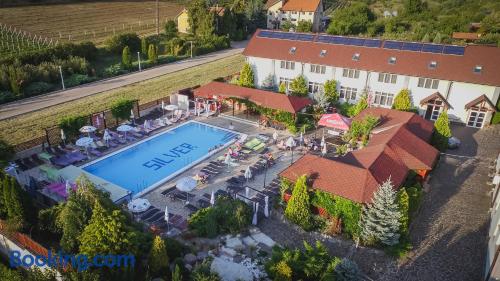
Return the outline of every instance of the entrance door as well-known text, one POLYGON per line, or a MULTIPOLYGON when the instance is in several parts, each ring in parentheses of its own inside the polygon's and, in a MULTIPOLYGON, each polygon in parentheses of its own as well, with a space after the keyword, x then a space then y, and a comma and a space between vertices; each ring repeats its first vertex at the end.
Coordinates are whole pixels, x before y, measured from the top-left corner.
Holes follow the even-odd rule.
POLYGON ((486 113, 485 112, 475 111, 471 111, 469 117, 467 124, 467 126, 472 127, 478 128, 482 128, 486 113))
POLYGON ((431 120, 434 121, 437 119, 441 111, 441 107, 443 106, 432 104, 428 104, 427 107, 425 115, 425 119, 431 120))

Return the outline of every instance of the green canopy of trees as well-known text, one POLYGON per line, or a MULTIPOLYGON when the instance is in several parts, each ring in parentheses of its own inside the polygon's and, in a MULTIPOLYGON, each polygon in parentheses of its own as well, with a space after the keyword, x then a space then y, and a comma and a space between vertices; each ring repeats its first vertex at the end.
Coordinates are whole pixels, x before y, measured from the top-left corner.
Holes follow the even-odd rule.
POLYGON ((178 31, 177 26, 174 20, 168 20, 165 24, 164 28, 165 34, 166 39, 169 40, 177 36, 178 31))
POLYGON ((255 87, 254 80, 254 75, 253 70, 250 64, 249 63, 245 63, 243 66, 239 76, 238 85, 244 87, 253 88, 255 87))
POLYGON ((126 69, 130 69, 132 65, 132 56, 130 50, 131 49, 127 46, 125 46, 122 52, 122 67, 126 69))
POLYGON ((289 200, 287 206, 285 210, 285 216, 291 221, 305 229, 310 229, 312 226, 311 220, 310 201, 307 185, 307 179, 306 175, 302 175, 302 176, 298 178, 293 189, 291 198, 289 200))
POLYGON ((308 87, 306 78, 302 75, 301 75, 292 80, 292 81, 290 85, 291 94, 295 96, 307 96, 308 94, 308 87))
POLYGON ((449 120, 448 115, 446 110, 442 112, 441 112, 434 124, 434 130, 432 138, 432 143, 437 149, 441 151, 445 151, 448 147, 448 140, 451 136, 451 130, 449 124, 449 120))
POLYGON ((411 111, 412 107, 412 104, 410 92, 408 89, 402 89, 396 96, 393 103, 392 108, 397 110, 404 111, 411 111))
POLYGON ((169 260, 167 253, 165 242, 161 237, 157 236, 153 239, 153 243, 149 255, 148 262, 150 273, 153 277, 159 277, 164 275, 168 272, 169 260))
POLYGON ((300 20, 297 25, 296 31, 299 32, 311 32, 312 30, 312 25, 313 25, 311 21, 307 20, 300 20))
POLYGON ((367 5, 363 3, 356 3, 349 6, 335 10, 332 16, 332 20, 326 31, 330 34, 347 35, 354 34, 358 34, 362 33, 366 31, 370 22, 374 19, 374 15, 367 5))

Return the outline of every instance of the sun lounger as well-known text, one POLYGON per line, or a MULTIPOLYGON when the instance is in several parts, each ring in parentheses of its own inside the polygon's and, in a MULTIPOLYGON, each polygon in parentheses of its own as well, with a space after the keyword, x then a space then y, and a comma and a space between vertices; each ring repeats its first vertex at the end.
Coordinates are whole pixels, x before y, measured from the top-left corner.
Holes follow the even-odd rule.
POLYGON ((95 149, 91 148, 90 150, 89 148, 89 153, 93 155, 94 156, 98 157, 102 156, 102 153, 95 149))
POLYGON ((259 140, 265 143, 266 142, 270 139, 270 137, 263 134, 259 134, 257 137, 259 140))
POLYGON ((22 159, 23 163, 31 169, 36 167, 39 166, 38 164, 33 161, 32 160, 29 156, 28 158, 24 158, 22 159))
POLYGON ((264 150, 266 146, 264 143, 261 143, 252 148, 253 151, 258 152, 264 150))
POLYGON ((262 143, 256 138, 252 138, 252 139, 244 144, 244 147, 250 150, 251 150, 256 146, 262 143))
POLYGON ((160 193, 164 196, 167 196, 167 194, 176 190, 176 187, 175 186, 171 186, 173 187, 168 188, 160 193))
POLYGON ((22 163, 21 159, 18 159, 14 161, 16 163, 17 167, 23 171, 25 171, 29 169, 28 165, 27 167, 24 163, 22 163))
POLYGON ((195 212, 199 210, 199 208, 189 203, 189 204, 184 205, 184 209, 185 208, 192 212, 195 212))
POLYGON ((156 208, 154 208, 152 209, 148 211, 147 211, 138 217, 142 220, 146 219, 159 212, 160 212, 160 210, 156 208))
POLYGON ((151 223, 159 219, 160 218, 164 217, 164 213, 162 212, 160 212, 152 216, 147 219, 143 220, 144 221, 150 223, 151 223))
POLYGON ((41 159, 39 158, 37 154, 32 154, 34 155, 31 155, 32 160, 39 165, 42 165, 46 163, 41 159))

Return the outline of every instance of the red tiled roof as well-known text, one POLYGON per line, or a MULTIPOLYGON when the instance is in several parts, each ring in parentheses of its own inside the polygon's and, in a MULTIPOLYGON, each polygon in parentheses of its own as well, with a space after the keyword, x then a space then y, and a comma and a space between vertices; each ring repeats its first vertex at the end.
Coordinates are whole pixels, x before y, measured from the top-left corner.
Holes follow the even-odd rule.
POLYGON ((489 99, 485 94, 482 95, 475 99, 465 105, 465 109, 470 109, 470 108, 475 106, 480 103, 484 103, 492 111, 496 111, 496 107, 494 105, 489 99))
POLYGON ((424 105, 428 103, 428 102, 437 98, 437 99, 441 100, 444 104, 446 108, 453 108, 449 103, 439 92, 436 92, 424 98, 420 101, 420 105, 424 105))
POLYGON ((312 12, 316 11, 321 2, 321 0, 290 0, 286 1, 281 9, 281 10, 286 11, 301 11, 312 12))
POLYGON ((390 177, 395 187, 399 187, 404 181, 409 170, 431 170, 439 153, 434 147, 427 143, 431 136, 433 127, 432 123, 413 113, 399 111, 381 108, 368 108, 355 118, 359 119, 369 115, 383 117, 381 123, 373 132, 367 147, 349 153, 342 157, 329 159, 307 154, 281 173, 280 175, 294 181, 299 176, 306 174, 312 179, 312 187, 361 203, 368 203, 379 185, 390 177))
POLYGON ((315 41, 310 42, 256 37, 260 30, 257 31, 249 42, 243 54, 249 56, 281 60, 285 60, 365 70, 369 71, 384 72, 420 77, 424 77, 455 81, 496 86, 500 86, 500 48, 489 46, 469 45, 465 47, 465 52, 463 56, 388 49, 322 43, 315 41), (483 66, 480 74, 472 72, 476 65, 483 66), (431 61, 437 61, 437 67, 431 70, 428 66, 431 61), (351 60, 354 53, 359 53, 361 58, 357 61, 351 60), (388 63, 389 57, 396 57, 397 61, 394 65, 388 63), (289 51, 291 47, 296 47, 296 51, 292 55, 289 51), (322 50, 328 51, 324 57, 319 55, 322 50))
POLYGON ((209 98, 213 96, 222 96, 227 98, 232 97, 250 100, 258 105, 268 108, 275 109, 295 113, 299 111, 311 103, 311 99, 303 97, 289 96, 282 94, 258 89, 242 87, 226 83, 213 81, 194 90, 194 95, 196 96, 209 98))

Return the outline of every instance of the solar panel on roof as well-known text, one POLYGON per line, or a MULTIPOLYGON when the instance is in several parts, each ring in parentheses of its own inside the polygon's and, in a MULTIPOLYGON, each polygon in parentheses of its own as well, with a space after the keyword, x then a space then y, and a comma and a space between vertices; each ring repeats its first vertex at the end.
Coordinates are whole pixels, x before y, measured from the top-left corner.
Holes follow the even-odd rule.
POLYGON ((425 52, 438 53, 442 53, 443 51, 443 45, 433 44, 423 44, 422 50, 420 51, 425 52))
POLYGON ((364 46, 369 47, 380 47, 381 43, 381 40, 372 40, 366 39, 364 43, 364 46))
POLYGON ((384 46, 384 48, 389 49, 401 49, 401 48, 403 44, 403 42, 393 41, 385 41, 384 46))
POLYGON ((404 43, 402 47, 402 50, 419 51, 422 49, 422 45, 424 45, 420 43, 416 43, 408 42, 409 43, 404 43))
POLYGON ((329 43, 330 37, 330 36, 319 35, 317 40, 318 42, 329 43))
POLYGON ((363 46, 364 44, 365 39, 359 38, 347 38, 347 43, 348 45, 363 46))
POLYGON ((465 49, 465 47, 461 46, 453 46, 445 45, 443 51, 444 54, 462 55, 464 55, 465 49))

